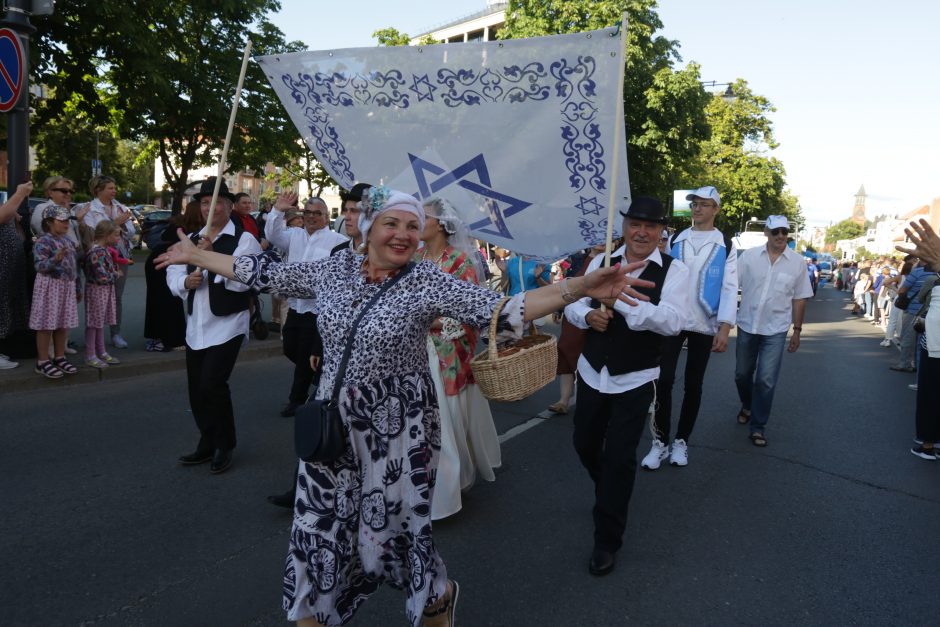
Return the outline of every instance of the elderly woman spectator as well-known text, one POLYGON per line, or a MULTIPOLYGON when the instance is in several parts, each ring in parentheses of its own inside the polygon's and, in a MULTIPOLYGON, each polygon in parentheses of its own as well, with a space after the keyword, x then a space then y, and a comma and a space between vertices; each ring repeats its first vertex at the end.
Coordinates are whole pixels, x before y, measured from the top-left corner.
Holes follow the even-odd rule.
MULTIPOLYGON (((32 183, 26 182, 18 186, 15 192, 0 208, 0 341, 8 338, 15 332, 27 329, 29 310, 29 303, 27 287, 26 260, 23 237, 17 228, 18 208, 27 199, 33 188, 32 183)), ((20 365, 8 356, 0 353, 0 370, 12 369, 20 365)))
MULTIPOLYGON (((339 409, 347 439, 345 452, 335 461, 299 464, 294 520, 284 582, 284 606, 290 619, 304 626, 343 624, 351 620, 358 606, 384 582, 407 591, 406 614, 413 627, 453 625, 458 590, 435 547, 431 529, 431 497, 440 443, 440 417, 424 343, 434 321, 443 316, 476 327, 489 324, 502 295, 441 271, 430 260, 411 265, 425 222, 425 212, 412 195, 379 187, 368 190, 358 224, 366 246, 364 256, 347 249, 315 262, 282 264, 266 254, 231 257, 198 249, 184 238, 161 259, 160 264, 189 263, 267 290, 280 290, 299 298, 316 294, 322 312, 318 321, 324 344, 324 366, 317 398, 329 399, 352 322, 387 280, 393 277, 399 280, 371 307, 359 325, 339 395, 339 409)), ((545 315, 585 294, 600 299, 617 297, 631 304, 639 295, 630 285, 652 285, 624 275, 642 264, 606 269, 517 295, 499 313, 500 338, 519 337, 524 321, 545 315)))
POLYGON ((38 237, 43 234, 41 227, 43 213, 47 207, 53 205, 69 209, 76 219, 70 223, 70 228, 66 235, 80 251, 91 243, 91 230, 83 231, 82 222, 90 207, 86 204, 72 208, 72 196, 74 192, 74 183, 69 179, 59 176, 49 176, 43 183, 43 192, 48 200, 35 206, 31 211, 30 220, 30 226, 33 236, 38 237))
MULTIPOLYGON (((121 230, 121 236, 116 248, 121 257, 131 259, 132 245, 131 240, 136 231, 132 219, 133 215, 129 209, 116 200, 117 190, 115 178, 100 175, 92 178, 88 186, 94 198, 82 211, 86 211, 82 221, 93 230, 101 220, 108 219, 115 223, 121 230)), ((121 334, 122 312, 122 298, 127 276, 127 266, 119 265, 120 274, 114 284, 116 300, 116 324, 110 326, 112 344, 118 348, 127 348, 128 344, 121 334)))

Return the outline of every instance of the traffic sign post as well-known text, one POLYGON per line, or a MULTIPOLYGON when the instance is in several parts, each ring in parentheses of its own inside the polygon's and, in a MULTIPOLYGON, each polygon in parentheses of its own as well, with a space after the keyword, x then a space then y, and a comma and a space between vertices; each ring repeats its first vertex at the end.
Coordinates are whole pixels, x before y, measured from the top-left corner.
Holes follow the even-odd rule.
MULTIPOLYGON (((31 0, 5 0, 6 12, 0 26, 0 61, 0 103, 4 103, 0 111, 6 112, 8 133, 7 145, 8 159, 7 182, 8 193, 12 194, 18 185, 26 180, 29 167, 29 90, 28 75, 29 61, 28 57, 29 37, 36 30, 30 22, 29 17, 32 6, 31 0)), ((25 200, 20 210, 24 212, 25 200)))

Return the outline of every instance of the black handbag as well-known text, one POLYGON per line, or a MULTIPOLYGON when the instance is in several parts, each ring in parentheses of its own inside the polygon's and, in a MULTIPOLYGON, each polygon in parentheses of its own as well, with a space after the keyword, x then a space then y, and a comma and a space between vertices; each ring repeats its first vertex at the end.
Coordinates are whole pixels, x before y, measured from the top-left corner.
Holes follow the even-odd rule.
POLYGON ((339 367, 336 373, 333 389, 329 399, 313 400, 296 409, 294 425, 295 441, 295 452, 300 459, 306 462, 317 462, 326 463, 334 461, 342 455, 346 448, 346 437, 339 409, 339 396, 357 328, 366 313, 384 293, 413 268, 414 263, 410 263, 395 276, 387 280, 370 300, 365 304, 351 327, 339 367))
POLYGON ((911 297, 907 293, 897 295, 894 303, 895 307, 899 308, 900 310, 905 311, 909 305, 911 301, 911 297))

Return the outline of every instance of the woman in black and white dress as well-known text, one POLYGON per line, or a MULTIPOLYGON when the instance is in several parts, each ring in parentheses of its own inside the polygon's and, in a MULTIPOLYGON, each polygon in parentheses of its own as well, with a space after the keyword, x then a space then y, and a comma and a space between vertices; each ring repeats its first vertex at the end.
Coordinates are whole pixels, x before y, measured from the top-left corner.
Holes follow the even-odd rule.
MULTIPOLYGON (((418 263, 372 307, 358 327, 340 395, 340 409, 348 439, 346 452, 333 463, 300 463, 297 480, 294 519, 284 581, 284 606, 290 619, 302 625, 342 625, 350 620, 361 603, 384 582, 407 591, 406 612, 410 625, 451 625, 458 591, 432 541, 431 504, 440 438, 438 403, 429 371, 425 340, 433 321, 443 315, 474 326, 487 326, 502 295, 442 272, 431 261, 418 263)), ((384 281, 402 271, 413 258, 424 225, 425 213, 413 196, 377 186, 364 199, 359 225, 366 243, 366 255, 345 250, 316 262, 284 264, 268 253, 234 258, 197 249, 185 238, 158 261, 160 265, 190 263, 263 289, 301 297, 316 295, 322 313, 317 320, 324 344, 324 363, 318 398, 329 397, 352 321, 384 281)), ((582 295, 626 300, 640 297, 629 285, 648 284, 625 276, 633 267, 609 269, 515 296, 502 310, 498 327, 502 341, 520 336, 524 322, 547 314, 582 295)))

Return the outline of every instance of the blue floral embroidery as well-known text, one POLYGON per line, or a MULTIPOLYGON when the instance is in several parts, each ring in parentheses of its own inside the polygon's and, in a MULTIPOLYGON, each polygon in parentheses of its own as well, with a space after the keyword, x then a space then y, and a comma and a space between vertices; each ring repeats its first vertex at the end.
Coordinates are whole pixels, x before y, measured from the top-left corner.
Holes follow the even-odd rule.
MULTIPOLYGON (((344 147, 325 107, 371 106, 409 108, 411 101, 407 91, 415 92, 418 101, 434 101, 434 91, 441 89, 441 100, 449 107, 479 106, 485 103, 547 101, 553 96, 560 101, 562 152, 566 169, 570 172, 569 185, 576 192, 585 191, 588 186, 598 193, 607 189, 605 154, 601 130, 595 119, 597 114, 595 73, 596 61, 592 56, 578 56, 576 62, 563 58, 551 62, 547 72, 543 63, 535 62, 496 69, 439 69, 433 81, 426 75, 410 74, 410 86, 402 71, 396 69, 351 74, 338 72, 290 75, 282 74, 282 81, 290 90, 291 96, 302 108, 316 153, 324 159, 323 165, 342 186, 350 187, 356 180, 344 147)), ((592 228, 600 227, 592 222, 592 228)))

